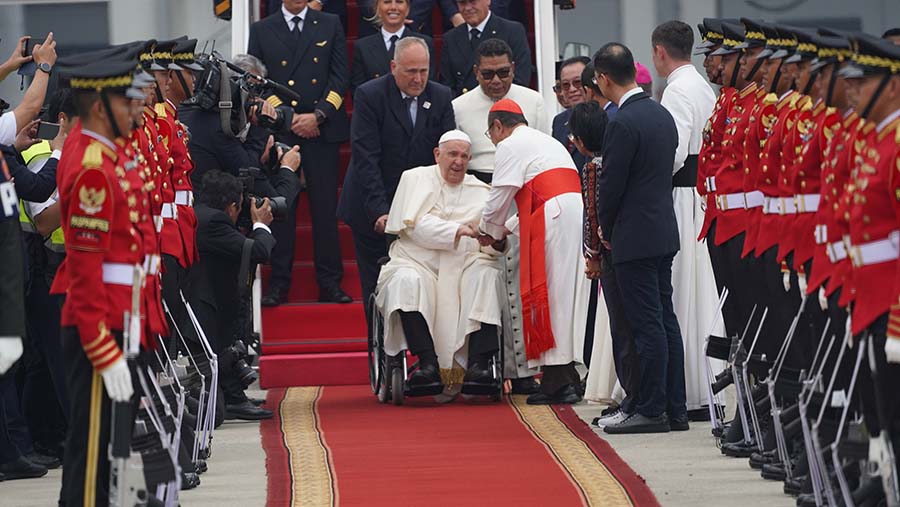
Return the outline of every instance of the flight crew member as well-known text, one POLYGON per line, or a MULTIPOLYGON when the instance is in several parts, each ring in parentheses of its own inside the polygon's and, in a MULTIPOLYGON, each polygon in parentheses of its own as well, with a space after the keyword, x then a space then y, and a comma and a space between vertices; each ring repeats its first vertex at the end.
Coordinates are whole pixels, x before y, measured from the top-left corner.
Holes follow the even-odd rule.
MULTIPOLYGON (((336 214, 339 167, 339 145, 349 139, 349 121, 343 105, 343 96, 347 88, 348 76, 345 36, 337 16, 310 9, 306 0, 285 0, 281 10, 250 26, 248 53, 260 59, 269 70, 269 78, 294 90, 301 96, 301 100, 290 102, 294 109, 291 133, 281 139, 287 144, 300 146, 310 205, 313 233, 314 259, 320 302, 347 303, 353 301, 340 287, 343 271, 338 234, 336 214)), ((285 302, 290 285, 294 257, 296 212, 297 201, 293 201, 286 220, 275 222, 273 229, 277 242, 272 255, 272 274, 268 293, 263 299, 263 305, 274 306, 285 302)))

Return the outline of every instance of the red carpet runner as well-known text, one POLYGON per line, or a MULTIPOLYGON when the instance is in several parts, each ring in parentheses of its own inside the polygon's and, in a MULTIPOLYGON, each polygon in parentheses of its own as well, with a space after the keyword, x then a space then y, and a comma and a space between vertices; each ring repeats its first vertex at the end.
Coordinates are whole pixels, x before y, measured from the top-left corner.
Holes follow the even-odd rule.
POLYGON ((268 507, 301 506, 494 505, 551 505, 555 507, 583 505, 622 506, 659 506, 648 486, 568 407, 535 407, 526 405, 522 396, 500 403, 462 401, 439 406, 426 399, 409 401, 405 407, 379 405, 367 386, 283 388, 269 392, 269 406, 278 408, 275 419, 264 421, 261 427, 263 446, 267 454, 268 507))

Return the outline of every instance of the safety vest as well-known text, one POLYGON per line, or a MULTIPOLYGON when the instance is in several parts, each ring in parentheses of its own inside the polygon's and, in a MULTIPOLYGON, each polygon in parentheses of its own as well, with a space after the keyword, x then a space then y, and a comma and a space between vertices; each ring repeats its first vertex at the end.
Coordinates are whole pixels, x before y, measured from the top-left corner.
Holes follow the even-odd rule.
MULTIPOLYGON (((34 162, 49 158, 52 153, 49 141, 43 140, 20 153, 28 167, 34 162)), ((45 239, 45 247, 54 252, 65 253, 65 246, 63 232, 60 226, 45 239)), ((38 233, 32 219, 28 214, 23 202, 20 199, 19 214, 20 227, 23 231, 35 234, 38 233)))

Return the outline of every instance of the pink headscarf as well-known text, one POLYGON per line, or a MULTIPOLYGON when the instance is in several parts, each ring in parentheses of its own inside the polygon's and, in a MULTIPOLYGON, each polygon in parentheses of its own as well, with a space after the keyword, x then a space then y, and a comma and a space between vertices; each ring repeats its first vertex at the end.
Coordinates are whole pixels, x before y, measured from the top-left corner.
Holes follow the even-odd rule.
POLYGON ((651 75, 649 71, 645 66, 638 62, 635 62, 636 76, 635 80, 638 85, 648 84, 652 83, 652 79, 651 75))

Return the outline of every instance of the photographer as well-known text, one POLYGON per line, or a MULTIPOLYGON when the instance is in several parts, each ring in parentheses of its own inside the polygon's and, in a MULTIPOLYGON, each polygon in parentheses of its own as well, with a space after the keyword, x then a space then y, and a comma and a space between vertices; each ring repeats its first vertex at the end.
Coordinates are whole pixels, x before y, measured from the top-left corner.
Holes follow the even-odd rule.
MULTIPOLYGON (((191 304, 218 355, 220 386, 227 416, 248 420, 258 420, 272 417, 272 412, 257 407, 248 400, 236 371, 237 359, 233 345, 239 323, 241 284, 247 284, 246 273, 251 272, 253 264, 268 262, 275 240, 269 228, 273 219, 269 200, 245 199, 241 182, 233 175, 220 171, 213 171, 204 176, 195 209, 198 221, 197 240, 200 258, 191 271, 192 285, 191 304), (249 237, 242 234, 237 227, 236 223, 244 205, 248 205, 252 226, 249 237), (244 254, 246 242, 250 242, 248 254, 244 254), (242 262, 249 262, 249 266, 242 267, 242 262)), ((300 156, 293 150, 284 155, 285 162, 297 167, 300 156)))
POLYGON ((56 43, 51 31, 42 44, 34 45, 29 54, 27 48, 30 44, 30 37, 26 36, 21 37, 16 47, 5 63, 0 64, 0 81, 4 80, 13 72, 25 65, 33 62, 35 69, 32 81, 21 102, 15 109, 0 116, 0 144, 9 145, 13 144, 17 134, 36 118, 44 102, 52 68, 57 59, 56 50, 56 43))

